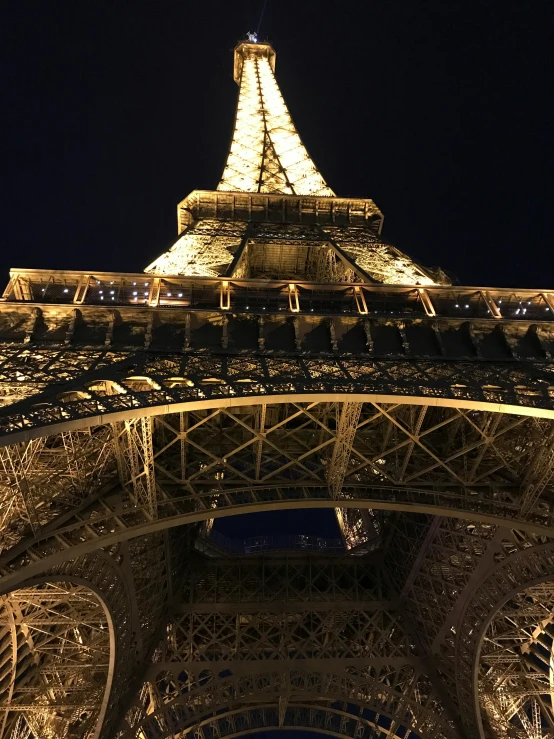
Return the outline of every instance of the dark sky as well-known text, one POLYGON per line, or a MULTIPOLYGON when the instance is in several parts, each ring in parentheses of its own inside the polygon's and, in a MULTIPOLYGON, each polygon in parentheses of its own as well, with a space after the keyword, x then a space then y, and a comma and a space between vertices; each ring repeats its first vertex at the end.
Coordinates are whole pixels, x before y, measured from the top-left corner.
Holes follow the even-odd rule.
POLYGON ((319 537, 327 539, 340 539, 341 534, 334 511, 330 509, 295 509, 297 510, 269 511, 215 519, 214 528, 231 539, 243 539, 255 536, 278 536, 293 537, 297 535, 305 535, 319 537))
MULTIPOLYGON (((551 0, 408 0, 365 0, 359 2, 268 0, 261 34, 276 46, 278 79, 302 138, 324 176, 339 195, 372 197, 386 214, 384 236, 425 264, 446 266, 465 284, 553 287, 552 140, 554 109, 550 87, 553 78, 554 8, 551 0)), ((175 204, 193 189, 216 187, 229 144, 237 90, 232 78, 232 48, 237 40, 256 27, 263 0, 239 2, 139 0, 17 1, 4 7, 2 26, 3 113, 1 282, 5 282, 9 266, 139 271, 170 244, 176 232, 175 204)))

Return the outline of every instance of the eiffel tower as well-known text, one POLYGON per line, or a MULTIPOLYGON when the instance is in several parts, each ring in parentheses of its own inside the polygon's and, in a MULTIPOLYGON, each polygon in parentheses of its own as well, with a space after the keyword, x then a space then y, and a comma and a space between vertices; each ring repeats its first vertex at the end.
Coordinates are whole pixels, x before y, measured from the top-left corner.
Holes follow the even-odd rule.
POLYGON ((141 274, 12 269, 0 306, 0 495, 1 545, 0 738, 5 739, 225 739, 263 730, 298 730, 359 739, 546 739, 554 736, 554 361, 554 291, 455 286, 442 270, 425 268, 382 238, 383 214, 371 199, 337 198, 314 165, 291 120, 274 75, 276 54, 271 45, 249 38, 234 49, 234 78, 240 88, 233 137, 222 179, 215 191, 194 191, 178 204, 178 240, 141 274), (217 518, 255 512, 318 508, 337 516, 340 539, 305 536, 227 538, 213 525, 217 518))

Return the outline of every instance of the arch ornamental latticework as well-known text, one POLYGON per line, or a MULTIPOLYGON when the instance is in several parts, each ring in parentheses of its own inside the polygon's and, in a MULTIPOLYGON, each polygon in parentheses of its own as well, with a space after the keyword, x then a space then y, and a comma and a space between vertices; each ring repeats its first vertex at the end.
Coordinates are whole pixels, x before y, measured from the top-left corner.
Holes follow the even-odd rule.
POLYGON ((554 291, 455 286, 440 268, 425 268, 382 238, 383 215, 372 200, 337 198, 310 160, 275 81, 273 47, 251 41, 236 48, 234 74, 240 90, 230 154, 217 191, 194 191, 178 205, 178 241, 142 273, 12 270, 0 309, 0 739, 220 739, 285 728, 362 739, 553 739, 554 536, 554 291), (334 510, 341 539, 299 535, 234 541, 220 534, 214 520, 247 513, 317 508, 334 510))

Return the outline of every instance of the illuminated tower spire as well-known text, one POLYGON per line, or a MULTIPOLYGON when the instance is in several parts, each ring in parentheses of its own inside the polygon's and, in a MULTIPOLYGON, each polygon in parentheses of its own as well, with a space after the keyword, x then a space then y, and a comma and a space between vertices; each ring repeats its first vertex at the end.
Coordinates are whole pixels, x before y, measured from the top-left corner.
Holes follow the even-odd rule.
POLYGON ((297 132, 280 91, 274 74, 276 53, 268 43, 242 42, 236 48, 234 54, 234 78, 240 89, 232 141, 228 158, 218 190, 300 195, 334 196, 333 191, 329 188, 308 154, 297 132))
POLYGON ((254 33, 234 49, 234 79, 240 87, 232 141, 221 181, 215 191, 193 191, 178 206, 178 240, 144 270, 151 274, 239 278, 282 278, 300 280, 428 285, 434 284, 436 277, 380 237, 383 215, 372 200, 336 197, 314 165, 298 135, 276 81, 274 73, 276 53, 271 45, 257 42, 254 33), (313 229, 298 236, 294 229, 301 224, 313 229), (263 221, 274 224, 269 231, 259 224, 263 221))

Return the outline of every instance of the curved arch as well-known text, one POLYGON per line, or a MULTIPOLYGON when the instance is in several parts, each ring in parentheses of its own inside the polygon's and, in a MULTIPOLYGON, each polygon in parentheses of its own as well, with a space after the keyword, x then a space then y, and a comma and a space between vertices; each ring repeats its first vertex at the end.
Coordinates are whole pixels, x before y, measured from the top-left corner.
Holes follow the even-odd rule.
MULTIPOLYGON (((48 550, 59 561, 70 554, 57 537, 67 538, 75 555, 156 531, 221 516, 254 512, 266 506, 286 508, 299 507, 368 508, 450 516, 493 524, 500 523, 547 536, 554 525, 554 511, 547 505, 537 480, 527 480, 534 454, 543 452, 545 438, 554 438, 553 421, 501 413, 490 403, 487 411, 467 410, 462 401, 437 400, 423 405, 399 402, 388 405, 376 402, 288 402, 253 404, 252 400, 228 398, 230 406, 157 416, 154 423, 147 417, 98 427, 110 433, 94 451, 97 458, 109 446, 114 468, 116 457, 122 489, 117 512, 111 502, 90 503, 85 516, 96 523, 94 535, 78 515, 55 528, 44 529, 26 543, 33 552, 34 568, 48 550), (126 516, 121 509, 133 507, 133 516, 126 516), (352 408, 356 409, 356 420, 351 421, 352 408)), ((49 510, 57 491, 47 486, 40 492, 41 476, 29 481, 15 451, 10 462, 17 472, 8 478, 17 495, 12 517, 21 531, 20 518, 30 534, 26 505, 35 491, 41 505, 39 511, 49 510)), ((25 549, 16 545, 2 560, 7 563, 25 549)), ((97 464, 92 453, 87 458, 92 477, 96 474, 97 464)), ((129 414, 141 411, 132 401, 129 414)), ((343 399, 349 395, 339 393, 332 397, 343 399)), ((11 578, 10 567, 2 573, 11 578)))
POLYGON ((350 387, 337 382, 332 390, 322 391, 320 387, 309 390, 291 387, 295 383, 283 383, 266 394, 249 384, 221 385, 215 383, 195 392, 173 392, 175 388, 168 388, 164 394, 161 390, 143 391, 134 395, 115 395, 63 403, 59 405, 44 403, 30 405, 21 412, 13 413, 16 409, 8 406, 13 414, 0 416, 0 446, 28 441, 48 435, 145 417, 157 417, 172 413, 219 408, 234 408, 247 405, 259 405, 272 403, 351 402, 402 403, 408 405, 459 408, 549 419, 554 419, 554 392, 545 386, 538 397, 515 397, 493 399, 494 392, 478 388, 466 394, 439 388, 432 389, 419 386, 411 392, 376 392, 374 387, 369 386, 362 391, 354 385, 350 387), (162 393, 164 402, 159 402, 162 393), (182 393, 189 397, 181 398, 182 393))
POLYGON ((348 705, 344 704, 339 708, 335 706, 338 701, 334 704, 322 704, 297 702, 279 706, 279 702, 231 709, 200 722, 181 736, 196 736, 200 729, 205 739, 233 739, 260 731, 298 730, 312 732, 345 739, 372 739, 374 729, 379 729, 381 736, 392 736, 390 729, 390 719, 383 714, 370 717, 370 712, 362 709, 355 713, 348 710, 348 705))
MULTIPOLYGON (((109 646, 109 657, 106 674, 106 683, 98 710, 95 732, 92 736, 100 738, 110 736, 114 719, 117 714, 119 705, 125 694, 127 684, 132 673, 135 658, 134 637, 131 614, 130 596, 125 579, 116 560, 105 552, 95 552, 79 558, 65 561, 33 577, 27 577, 20 584, 17 589, 40 586, 45 583, 70 583, 93 593, 105 616, 109 646)), ((13 592, 17 588, 10 588, 6 592, 13 592)))
MULTIPOLYGON (((108 421, 128 420, 139 415, 156 415, 203 407, 230 407, 234 404, 317 400, 323 402, 345 399, 361 403, 375 398, 381 402, 397 402, 400 397, 407 402, 457 405, 553 418, 554 398, 552 363, 543 361, 502 362, 478 359, 458 359, 391 356, 382 358, 372 356, 310 353, 294 355, 261 352, 245 356, 213 350, 208 352, 165 353, 160 354, 141 351, 103 354, 90 357, 91 370, 76 376, 74 370, 63 392, 84 393, 91 397, 60 401, 57 397, 59 390, 46 390, 7 407, 0 416, 0 437, 9 438, 8 443, 28 440, 49 432, 44 429, 49 426, 54 433, 71 428, 82 428, 108 421)), ((76 362, 69 354, 65 362, 76 362)))
POLYGON ((472 706, 472 712, 462 713, 463 717, 471 736, 485 738, 479 699, 479 682, 478 677, 480 657, 486 632, 495 617, 508 601, 519 593, 532 587, 554 579, 554 542, 529 548, 517 553, 497 564, 493 571, 488 573, 485 579, 475 587, 460 617, 456 643, 455 663, 459 705, 472 706))
MULTIPOLYGON (((9 692, 6 708, 11 704, 24 716, 33 705, 32 717, 26 716, 27 722, 36 723, 38 717, 41 735, 56 737, 65 721, 75 723, 74 713, 77 708, 82 713, 78 720, 80 731, 85 730, 92 739, 98 739, 104 721, 113 684, 116 654, 116 639, 112 609, 98 586, 79 577, 68 577, 61 575, 48 575, 28 580, 18 589, 3 597, 3 607, 11 615, 13 660, 9 692), (50 692, 52 699, 65 692, 54 682, 32 685, 44 670, 50 670, 60 681, 69 680, 70 704, 76 694, 82 696, 83 703, 63 709, 52 707, 47 703, 42 714, 37 711, 44 694, 50 692), (29 683, 28 660, 20 658, 18 641, 20 633, 36 676, 29 683), (24 667, 24 702, 12 703, 14 693, 18 692, 18 671, 24 667), (43 653, 33 636, 33 621, 37 621, 37 634, 47 639, 47 652, 43 653), (87 704, 98 690, 98 681, 102 684, 100 705, 87 704), (99 621, 99 614, 88 597, 89 593, 93 594, 105 617, 99 621), (94 660, 108 647, 108 663, 99 663, 94 660), (65 664, 56 657, 69 653, 65 664), (35 697, 30 705, 28 701, 30 695, 35 697), (56 655, 53 662, 48 653, 56 655)), ((8 714, 7 709, 3 720, 5 730, 8 714)), ((33 734, 38 730, 33 726, 33 734)))
POLYGON ((510 732, 516 726, 520 726, 531 735, 542 734, 542 727, 537 733, 537 728, 544 724, 552 726, 554 717, 552 708, 553 692, 553 680, 552 667, 553 659, 554 577, 551 580, 525 589, 507 600, 506 604, 498 610, 486 630, 479 656, 480 667, 479 686, 482 719, 499 735, 510 732))
POLYGON ((213 680, 201 687, 191 690, 176 675, 172 676, 165 670, 163 678, 145 683, 134 707, 128 711, 126 719, 127 726, 120 736, 131 739, 150 734, 168 739, 178 732, 188 733, 225 713, 244 710, 244 704, 271 704, 277 706, 281 716, 286 707, 298 703, 308 703, 313 706, 325 702, 329 705, 339 702, 356 707, 356 714, 391 732, 403 727, 408 727, 421 736, 448 737, 452 736, 452 725, 442 716, 442 708, 427 678, 419 674, 409 665, 397 669, 386 665, 378 669, 349 667, 340 672, 326 672, 294 666, 283 672, 268 665, 266 671, 243 675, 231 675, 213 680), (163 687, 160 692, 160 679, 163 687))
POLYGON ((292 487, 289 499, 283 499, 285 490, 278 487, 273 489, 246 489, 238 491, 256 495, 262 498, 251 503, 231 505, 218 509, 206 509, 155 519, 147 518, 137 523, 138 515, 134 509, 125 512, 115 506, 111 514, 106 513, 107 505, 99 505, 91 511, 90 518, 83 519, 37 538, 29 546, 29 550, 38 555, 34 560, 17 561, 22 552, 16 550, 13 555, 13 565, 5 558, 0 581, 0 595, 16 588, 29 577, 37 576, 44 568, 56 566, 77 557, 86 556, 107 547, 146 535, 216 518, 239 515, 267 510, 334 509, 339 505, 344 508, 401 511, 439 515, 491 525, 510 526, 540 536, 550 536, 553 530, 548 526, 497 514, 483 513, 477 500, 473 510, 451 508, 431 502, 423 503, 417 499, 428 494, 431 499, 438 497, 437 492, 376 488, 368 492, 378 491, 381 495, 332 499, 328 498, 305 497, 292 487), (69 548, 60 544, 59 536, 80 540, 69 548), (120 525, 128 513, 134 521, 127 527, 120 525), (99 528, 102 533, 91 532, 91 525, 99 528), (407 500, 398 500, 401 492, 406 493, 407 500), (97 509, 102 515, 97 520, 93 520, 97 509), (384 497, 387 493, 392 497, 388 500, 384 497))

